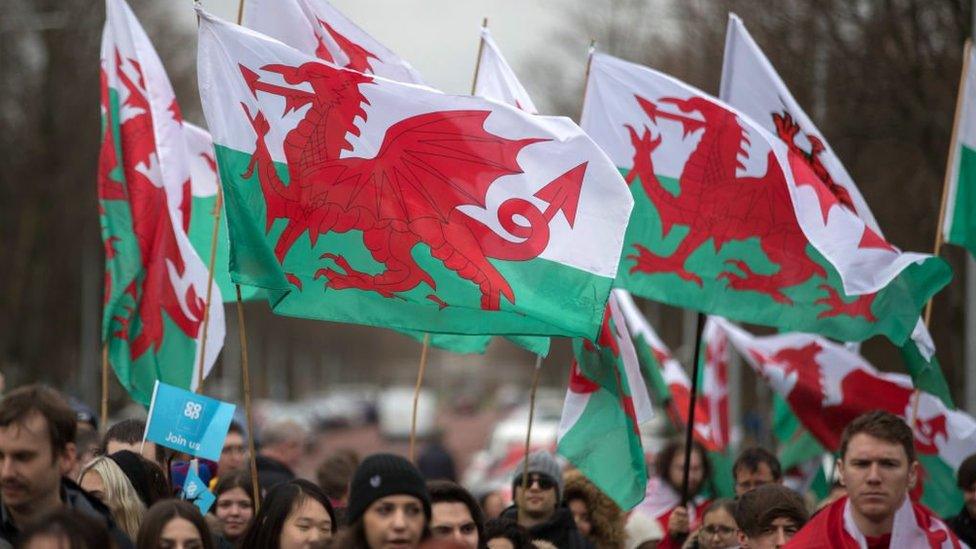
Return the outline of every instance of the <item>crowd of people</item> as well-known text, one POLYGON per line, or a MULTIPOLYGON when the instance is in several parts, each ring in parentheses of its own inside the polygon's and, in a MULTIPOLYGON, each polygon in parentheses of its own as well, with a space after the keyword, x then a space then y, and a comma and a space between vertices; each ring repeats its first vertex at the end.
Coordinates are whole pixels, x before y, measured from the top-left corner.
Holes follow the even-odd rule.
POLYGON ((453 480, 432 478, 405 458, 388 453, 360 457, 348 450, 338 450, 319 465, 316 482, 296 477, 294 470, 305 452, 300 427, 282 425, 263 434, 258 456, 258 492, 248 469, 247 433, 235 424, 228 432, 219 462, 195 462, 143 439, 144 421, 120 421, 98 436, 97 420, 82 406, 74 406, 52 388, 34 385, 13 390, 0 399, 0 547, 106 549, 321 548, 604 549, 767 547, 958 547, 976 544, 976 454, 958 469, 958 482, 966 501, 958 516, 943 521, 909 496, 918 476, 913 433, 902 419, 884 412, 869 412, 850 423, 843 433, 837 464, 837 486, 825 501, 814 503, 784 485, 780 462, 762 447, 743 450, 732 467, 736 498, 708 499, 702 491, 711 468, 704 450, 695 444, 689 453, 679 440, 658 452, 644 502, 626 512, 577 470, 566 466, 550 452, 534 452, 517 467, 511 480, 512 502, 507 508, 500 492, 474 495, 453 480), (216 500, 205 516, 194 503, 177 497, 190 467, 209 483, 216 500), (681 497, 686 454, 690 455, 687 497, 681 497))

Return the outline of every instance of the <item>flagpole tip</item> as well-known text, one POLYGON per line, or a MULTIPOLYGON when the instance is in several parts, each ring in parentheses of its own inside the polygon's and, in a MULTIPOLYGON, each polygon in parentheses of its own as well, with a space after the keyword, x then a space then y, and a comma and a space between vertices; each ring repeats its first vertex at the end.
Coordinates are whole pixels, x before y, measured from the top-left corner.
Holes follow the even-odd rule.
POLYGON ((485 28, 489 27, 488 26, 488 17, 486 16, 487 17, 483 17, 482 27, 485 28))

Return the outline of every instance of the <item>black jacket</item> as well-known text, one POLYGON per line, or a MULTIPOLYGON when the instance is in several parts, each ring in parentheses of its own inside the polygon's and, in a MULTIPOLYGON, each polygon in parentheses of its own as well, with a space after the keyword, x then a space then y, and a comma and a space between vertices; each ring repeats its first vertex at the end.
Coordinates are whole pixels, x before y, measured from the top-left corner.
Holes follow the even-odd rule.
POLYGON ((264 493, 274 486, 295 479, 295 474, 288 466, 281 462, 272 458, 262 455, 258 455, 255 459, 260 489, 264 493))
MULTIPOLYGON (((566 507, 558 506, 549 521, 529 528, 530 535, 533 540, 543 540, 551 543, 560 549, 595 549, 594 545, 581 534, 577 528, 571 512, 566 507)), ((517 507, 513 505, 502 512, 501 517, 517 521, 517 507)))
POLYGON ((971 547, 976 547, 976 518, 970 516, 965 506, 958 515, 946 521, 948 525, 960 540, 971 547))
MULTIPOLYGON (((134 548, 134 544, 124 532, 117 527, 108 508, 100 501, 83 490, 74 482, 66 478, 62 478, 61 491, 61 498, 67 507, 81 512, 92 517, 103 521, 118 549, 129 549, 134 548)), ((5 505, 0 500, 0 539, 8 542, 16 547, 21 529, 12 523, 12 519, 5 505)))

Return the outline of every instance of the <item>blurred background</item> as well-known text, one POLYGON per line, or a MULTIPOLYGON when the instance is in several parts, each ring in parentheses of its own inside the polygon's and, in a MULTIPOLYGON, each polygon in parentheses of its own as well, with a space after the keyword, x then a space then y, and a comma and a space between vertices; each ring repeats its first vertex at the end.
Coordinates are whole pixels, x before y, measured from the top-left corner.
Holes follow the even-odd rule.
MULTIPOLYGON (((971 2, 960 0, 900 0, 857 2, 826 0, 761 1, 625 0, 452 1, 448 0, 337 0, 332 3, 363 28, 413 64, 430 84, 450 93, 469 93, 482 18, 487 16, 494 36, 542 112, 579 118, 587 45, 592 37, 603 51, 665 71, 717 95, 727 14, 737 12, 802 105, 809 112, 853 176, 889 240, 905 250, 932 251, 964 40, 972 31, 971 2)), ((0 265, 0 368, 8 387, 31 381, 47 382, 94 405, 99 401, 99 339, 103 262, 96 205, 95 180, 99 140, 98 52, 105 5, 94 0, 0 0, 0 265)), ((264 302, 245 305, 253 384, 260 418, 287 415, 365 451, 403 436, 402 416, 408 416, 421 344, 391 331, 273 316, 264 302)), ((506 431, 506 424, 523 423, 534 356, 503 341, 495 341, 484 356, 459 356, 433 349, 430 355, 420 420, 425 433, 444 433, 447 447, 457 452, 461 466, 477 462, 484 470, 504 459, 507 445, 525 435, 506 431)), ((165 63, 187 120, 203 125, 196 83, 195 16, 190 1, 129 0, 165 63)), ((941 253, 957 273, 953 283, 935 297, 931 330, 955 400, 973 413, 975 402, 965 399, 965 257, 962 248, 948 247, 941 253)), ((769 391, 746 369, 732 367, 733 416, 743 439, 769 442, 769 391)), ((554 439, 571 359, 569 341, 556 339, 543 367, 537 440, 554 439)), ((695 314, 644 301, 644 312, 684 365, 690 364, 695 314)), ((234 401, 240 400, 239 345, 235 311, 229 307, 226 347, 206 387, 207 394, 234 401)), ((863 353, 882 370, 904 371, 897 349, 880 337, 865 343, 863 353)), ((235 19, 238 0, 207 0, 202 5, 223 18, 235 19)), ((111 409, 119 412, 129 400, 113 379, 111 409)))

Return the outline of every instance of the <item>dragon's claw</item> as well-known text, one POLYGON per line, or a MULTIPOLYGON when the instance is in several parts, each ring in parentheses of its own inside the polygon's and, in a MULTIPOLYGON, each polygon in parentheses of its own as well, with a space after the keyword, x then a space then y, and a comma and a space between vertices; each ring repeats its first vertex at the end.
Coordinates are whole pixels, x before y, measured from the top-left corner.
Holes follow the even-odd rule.
POLYGON ((664 257, 655 254, 645 247, 639 244, 635 244, 634 246, 638 253, 628 255, 627 258, 635 262, 629 271, 631 274, 639 272, 647 274, 664 273, 673 274, 685 281, 693 282, 700 287, 703 285, 701 277, 685 269, 683 265, 687 257, 675 257, 675 255, 664 257))
POLYGON ((728 287, 740 291, 753 291, 767 295, 779 304, 792 305, 793 301, 779 290, 775 276, 758 274, 751 270, 746 262, 738 259, 729 259, 724 262, 737 268, 742 274, 730 270, 720 273, 716 278, 720 280, 724 279, 728 281, 728 287))

